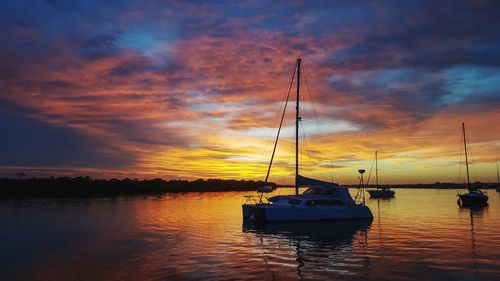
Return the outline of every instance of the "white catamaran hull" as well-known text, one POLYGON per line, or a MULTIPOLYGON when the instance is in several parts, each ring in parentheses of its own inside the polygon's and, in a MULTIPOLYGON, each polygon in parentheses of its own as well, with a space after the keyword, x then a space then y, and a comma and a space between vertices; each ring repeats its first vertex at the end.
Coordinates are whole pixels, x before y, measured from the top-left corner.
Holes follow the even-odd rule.
POLYGON ((334 208, 330 207, 326 208, 316 207, 306 207, 280 206, 265 204, 247 204, 242 206, 243 210, 243 215, 244 221, 267 222, 303 221, 318 221, 333 220, 356 219, 371 219, 373 216, 369 208, 365 206, 339 206, 334 208))

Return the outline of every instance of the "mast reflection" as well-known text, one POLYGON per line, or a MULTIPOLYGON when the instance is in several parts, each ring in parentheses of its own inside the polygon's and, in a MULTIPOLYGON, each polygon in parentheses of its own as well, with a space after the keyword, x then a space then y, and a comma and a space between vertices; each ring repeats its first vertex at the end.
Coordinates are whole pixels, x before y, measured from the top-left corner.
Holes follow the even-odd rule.
POLYGON ((472 260, 471 268, 475 276, 477 277, 479 272, 479 265, 477 260, 478 256, 476 250, 476 236, 474 219, 476 218, 477 219, 481 218, 485 211, 487 210, 488 206, 482 206, 480 207, 475 207, 465 208, 467 207, 460 208, 461 213, 462 212, 469 212, 470 223, 471 253, 471 262, 472 260))
POLYGON ((356 260, 360 267, 368 267, 369 264, 366 257, 362 257, 368 243, 367 235, 373 220, 364 220, 329 222, 287 223, 258 225, 251 223, 243 223, 243 232, 251 234, 256 238, 264 255, 264 262, 273 279, 277 279, 278 273, 274 271, 273 262, 279 258, 277 253, 273 253, 272 249, 288 247, 295 260, 296 277, 303 279, 315 278, 326 275, 350 275, 355 273, 345 269, 344 265, 346 259, 356 260))

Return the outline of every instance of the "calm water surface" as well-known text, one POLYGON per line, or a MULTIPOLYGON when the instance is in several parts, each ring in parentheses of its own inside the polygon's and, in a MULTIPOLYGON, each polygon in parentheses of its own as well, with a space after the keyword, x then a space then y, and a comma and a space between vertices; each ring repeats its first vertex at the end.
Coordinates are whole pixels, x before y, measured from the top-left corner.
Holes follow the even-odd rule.
MULTIPOLYGON (((242 225, 241 208, 244 192, 168 194, 160 197, 142 197, 110 199, 67 200, 0 201, 0 280, 231 280, 247 279, 264 280, 315 279, 360 280, 500 280, 500 194, 489 190, 490 206, 481 210, 460 209, 456 204, 456 190, 438 190, 398 189, 394 200, 366 200, 375 217, 371 222, 300 224, 280 224, 260 229, 242 225)), ((280 189, 277 194, 291 194, 292 189, 280 189)))

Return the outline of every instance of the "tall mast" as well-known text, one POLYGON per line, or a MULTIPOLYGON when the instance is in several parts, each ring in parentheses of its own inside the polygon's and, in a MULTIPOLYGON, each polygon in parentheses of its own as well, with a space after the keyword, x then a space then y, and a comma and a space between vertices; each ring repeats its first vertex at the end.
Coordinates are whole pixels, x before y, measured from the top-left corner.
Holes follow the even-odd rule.
POLYGON ((296 195, 298 195, 299 183, 298 178, 299 180, 299 125, 300 118, 299 114, 299 110, 300 90, 300 73, 301 59, 299 56, 297 59, 297 85, 296 106, 296 146, 295 152, 296 156, 296 161, 295 174, 295 191, 296 195))
POLYGON ((497 171, 497 183, 500 183, 500 176, 498 166, 498 162, 496 163, 497 171))
POLYGON ((464 123, 462 123, 463 133, 464 144, 465 150, 466 169, 467 177, 467 184, 468 184, 467 188, 470 188, 470 182, 469 173, 468 160, 467 149, 466 136, 465 131, 465 127, 464 123))
POLYGON ((379 185, 378 176, 378 159, 377 157, 378 151, 375 151, 375 157, 376 173, 376 183, 377 189, 379 185))

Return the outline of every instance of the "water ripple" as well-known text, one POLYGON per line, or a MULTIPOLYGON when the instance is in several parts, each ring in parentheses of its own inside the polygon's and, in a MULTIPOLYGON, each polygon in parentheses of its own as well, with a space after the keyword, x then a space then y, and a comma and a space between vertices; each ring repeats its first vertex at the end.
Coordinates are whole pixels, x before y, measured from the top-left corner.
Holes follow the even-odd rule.
MULTIPOLYGON (((242 224, 241 215, 242 192, 176 194, 154 197, 125 198, 110 200, 84 200, 62 201, 52 200, 0 201, 0 210, 2 262, 0 268, 6 280, 102 279, 115 280, 283 280, 301 279, 322 280, 338 279, 343 280, 496 280, 500 279, 500 197, 490 193, 490 206, 482 210, 461 209, 455 204, 455 190, 396 190, 397 198, 390 200, 367 200, 375 217, 373 221, 308 224, 274 225, 259 228, 242 224)), ((283 195, 291 190, 279 190, 283 195)))

